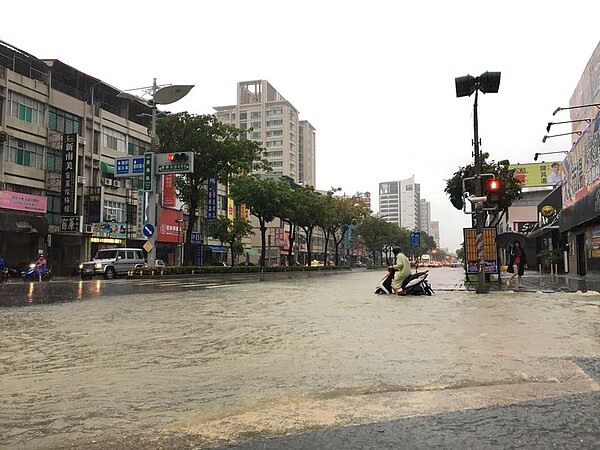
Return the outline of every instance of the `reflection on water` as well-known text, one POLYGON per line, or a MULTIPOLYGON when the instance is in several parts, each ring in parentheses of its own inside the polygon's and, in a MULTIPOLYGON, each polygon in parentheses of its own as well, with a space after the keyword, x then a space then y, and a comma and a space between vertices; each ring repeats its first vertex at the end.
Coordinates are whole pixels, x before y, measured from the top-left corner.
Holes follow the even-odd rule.
MULTIPOLYGON (((468 292, 439 292, 431 297, 396 298, 372 294, 380 274, 361 272, 352 275, 237 285, 191 292, 164 293, 142 296, 100 296, 90 301, 0 309, 0 400, 0 447, 44 448, 113 437, 193 419, 197 422, 257 409, 273 403, 383 392, 434 390, 467 386, 564 380, 570 374, 557 360, 574 356, 591 357, 600 355, 598 322, 600 298, 597 294, 566 294, 494 292, 483 296, 468 292)), ((73 294, 80 298, 84 289, 80 283, 73 294)))

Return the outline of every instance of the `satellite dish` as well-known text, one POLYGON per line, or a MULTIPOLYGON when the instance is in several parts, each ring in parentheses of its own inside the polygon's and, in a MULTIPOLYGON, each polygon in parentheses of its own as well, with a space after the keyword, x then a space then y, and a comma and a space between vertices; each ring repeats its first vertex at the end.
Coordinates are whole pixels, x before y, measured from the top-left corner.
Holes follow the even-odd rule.
POLYGON ((155 92, 154 96, 154 100, 155 104, 162 104, 164 105, 173 103, 179 100, 188 94, 195 85, 172 85, 161 88, 155 92))

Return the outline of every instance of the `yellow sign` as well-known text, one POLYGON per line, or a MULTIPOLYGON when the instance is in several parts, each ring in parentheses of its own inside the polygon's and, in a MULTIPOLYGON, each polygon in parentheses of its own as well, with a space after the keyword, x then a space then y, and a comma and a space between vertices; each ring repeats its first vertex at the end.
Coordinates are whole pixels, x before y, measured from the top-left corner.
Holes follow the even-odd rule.
POLYGON ((552 182, 552 178, 549 178, 552 173, 552 164, 557 161, 551 161, 549 162, 522 164, 513 164, 509 165, 509 169, 515 169, 514 177, 521 182, 521 187, 548 186, 553 186, 557 182, 552 182))
POLYGON ((147 251, 145 252, 150 252, 153 248, 153 244, 149 241, 145 241, 147 242, 143 245, 143 249, 147 251))

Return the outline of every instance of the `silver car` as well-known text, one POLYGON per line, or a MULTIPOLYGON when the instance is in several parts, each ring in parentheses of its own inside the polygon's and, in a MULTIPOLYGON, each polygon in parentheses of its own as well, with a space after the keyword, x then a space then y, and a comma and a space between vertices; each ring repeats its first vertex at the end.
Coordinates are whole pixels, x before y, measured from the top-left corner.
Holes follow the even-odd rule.
POLYGON ((114 248, 99 250, 91 261, 84 262, 81 271, 81 278, 85 280, 92 279, 94 276, 101 275, 106 279, 113 279, 120 275, 125 275, 131 271, 138 268, 145 267, 147 264, 145 259, 143 250, 135 248, 114 248))

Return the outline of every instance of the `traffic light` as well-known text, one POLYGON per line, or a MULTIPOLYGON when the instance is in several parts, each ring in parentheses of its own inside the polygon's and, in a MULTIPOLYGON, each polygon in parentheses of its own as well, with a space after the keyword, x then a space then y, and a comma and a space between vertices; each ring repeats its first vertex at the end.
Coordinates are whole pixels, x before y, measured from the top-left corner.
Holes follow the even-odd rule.
POLYGON ((500 198, 504 191, 504 185, 502 181, 498 178, 493 177, 487 180, 485 185, 485 189, 488 197, 488 201, 493 202, 499 202, 500 198))
POLYGON ((168 153, 167 156, 167 160, 173 163, 183 163, 188 161, 189 159, 187 154, 185 153, 168 153))

